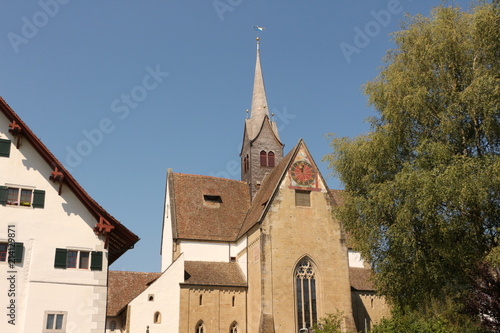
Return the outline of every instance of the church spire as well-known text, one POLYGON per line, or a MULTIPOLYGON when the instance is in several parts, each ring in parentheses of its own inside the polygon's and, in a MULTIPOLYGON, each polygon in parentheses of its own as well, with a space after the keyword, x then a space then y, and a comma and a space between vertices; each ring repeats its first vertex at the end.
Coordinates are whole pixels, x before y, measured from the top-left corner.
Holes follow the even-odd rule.
POLYGON ((251 111, 251 118, 256 119, 262 120, 266 114, 269 118, 269 112, 267 106, 267 102, 262 72, 260 60, 260 39, 261 38, 257 37, 257 51, 256 62, 253 91, 251 111))
POLYGON ((241 160, 241 179, 249 184, 252 199, 257 192, 263 180, 283 158, 283 145, 280 140, 278 133, 278 129, 275 121, 270 118, 260 60, 260 40, 257 36, 257 53, 251 111, 250 112, 250 118, 245 119, 245 128, 242 149, 240 154, 241 160))

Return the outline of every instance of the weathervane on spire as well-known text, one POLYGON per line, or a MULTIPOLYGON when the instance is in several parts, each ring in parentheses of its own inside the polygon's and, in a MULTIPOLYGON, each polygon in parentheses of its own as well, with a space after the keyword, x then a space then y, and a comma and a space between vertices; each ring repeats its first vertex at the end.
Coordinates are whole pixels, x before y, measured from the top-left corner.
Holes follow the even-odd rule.
POLYGON ((257 34, 257 36, 256 40, 258 41, 260 40, 259 35, 259 31, 262 31, 266 29, 263 27, 257 26, 253 26, 254 30, 256 30, 257 34))

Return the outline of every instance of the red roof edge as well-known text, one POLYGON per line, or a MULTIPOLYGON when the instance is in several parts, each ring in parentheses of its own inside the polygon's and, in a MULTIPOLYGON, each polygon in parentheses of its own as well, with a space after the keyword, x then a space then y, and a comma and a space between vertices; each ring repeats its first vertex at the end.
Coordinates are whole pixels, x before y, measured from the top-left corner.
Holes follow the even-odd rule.
POLYGON ((54 170, 57 168, 64 176, 61 182, 72 190, 77 197, 96 219, 98 223, 101 217, 108 221, 114 227, 110 233, 110 240, 108 248, 109 256, 108 261, 110 265, 129 249, 133 247, 135 243, 139 242, 139 237, 129 230, 100 206, 78 183, 66 169, 22 120, 5 101, 1 96, 0 98, 0 109, 11 122, 14 121, 21 127, 21 133, 49 165, 54 170))

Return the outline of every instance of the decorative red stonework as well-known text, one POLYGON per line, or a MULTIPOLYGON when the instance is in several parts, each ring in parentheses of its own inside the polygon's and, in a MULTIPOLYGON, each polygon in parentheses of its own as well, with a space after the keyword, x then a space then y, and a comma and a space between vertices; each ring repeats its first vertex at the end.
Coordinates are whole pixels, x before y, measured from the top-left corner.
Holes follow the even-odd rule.
POLYGON ((96 235, 104 235, 106 238, 104 246, 107 250, 110 232, 114 229, 114 226, 101 216, 99 216, 99 221, 94 228, 94 231, 96 235))
POLYGON ((21 134, 22 130, 20 126, 13 120, 9 125, 9 132, 18 138, 17 139, 16 148, 19 149, 20 145, 21 134))
POLYGON ((61 195, 62 187, 64 178, 64 174, 63 173, 59 171, 58 167, 57 166, 53 169, 55 170, 51 172, 49 179, 53 181, 54 182, 58 181, 59 183, 59 187, 58 194, 61 195))

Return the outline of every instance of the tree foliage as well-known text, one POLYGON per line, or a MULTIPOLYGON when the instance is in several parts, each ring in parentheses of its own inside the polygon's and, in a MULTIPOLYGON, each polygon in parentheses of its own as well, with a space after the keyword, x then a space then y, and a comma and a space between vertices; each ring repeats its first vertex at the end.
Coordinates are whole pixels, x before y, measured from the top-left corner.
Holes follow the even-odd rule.
POLYGON ((364 86, 369 102, 377 111, 379 116, 371 120, 372 129, 368 134, 354 138, 336 138, 332 140, 333 153, 326 157, 344 185, 345 204, 335 212, 363 255, 373 266, 375 273, 375 286, 396 306, 416 309, 434 301, 463 296, 472 286, 474 268, 498 243, 500 224, 500 10, 497 4, 480 2, 468 13, 456 7, 437 6, 428 18, 420 15, 407 18, 401 30, 393 35, 397 49, 388 52, 379 75, 364 86))
POLYGON ((335 314, 331 313, 326 314, 326 316, 320 319, 318 323, 314 326, 312 331, 316 333, 342 333, 342 324, 344 317, 342 312, 337 311, 335 314))
POLYGON ((425 311, 411 310, 406 312, 398 311, 394 311, 392 318, 385 318, 372 328, 372 333, 399 333, 403 332, 408 333, 485 333, 486 331, 477 325, 477 318, 473 319, 464 315, 457 314, 453 304, 449 303, 441 303, 439 311, 436 313, 435 306, 425 311))

